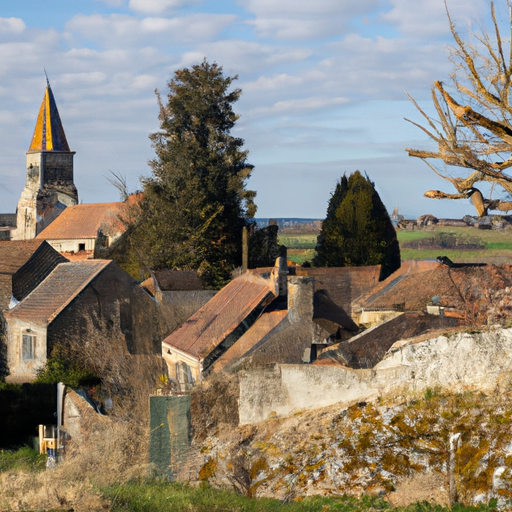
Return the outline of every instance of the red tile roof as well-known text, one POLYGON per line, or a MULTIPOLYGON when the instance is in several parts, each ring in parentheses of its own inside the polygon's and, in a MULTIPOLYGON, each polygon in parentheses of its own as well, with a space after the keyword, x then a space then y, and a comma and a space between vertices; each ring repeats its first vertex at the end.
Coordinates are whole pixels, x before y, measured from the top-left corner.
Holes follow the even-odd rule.
POLYGON ((8 274, 12 275, 16 273, 31 257, 43 242, 42 240, 21 240, 19 241, 0 241, 0 274, 8 274))
POLYGON ((119 216, 124 214, 127 208, 126 203, 120 202, 102 203, 82 204, 68 207, 45 229, 35 239, 49 240, 70 239, 96 239, 98 231, 101 228, 104 233, 109 234, 123 233, 126 228, 119 218, 119 216))
POLYGON ((164 344, 189 354, 198 359, 203 359, 240 325, 243 321, 258 305, 275 297, 272 281, 261 278, 250 273, 246 273, 232 281, 226 286, 205 305, 163 341, 164 344))
POLYGON ((111 260, 87 260, 59 264, 52 272, 39 286, 14 308, 5 314, 6 318, 15 318, 40 324, 49 325, 57 316, 92 280, 110 264, 111 260))

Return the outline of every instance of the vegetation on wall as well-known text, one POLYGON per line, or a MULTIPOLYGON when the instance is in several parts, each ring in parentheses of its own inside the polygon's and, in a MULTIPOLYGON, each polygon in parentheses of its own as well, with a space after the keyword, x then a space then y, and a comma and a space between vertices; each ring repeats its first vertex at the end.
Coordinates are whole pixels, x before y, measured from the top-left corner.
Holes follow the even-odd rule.
POLYGON ((317 253, 313 261, 315 266, 324 267, 342 267, 349 266, 382 265, 382 278, 386 277, 400 267, 400 251, 395 230, 383 203, 369 178, 363 176, 357 171, 348 178, 344 175, 338 183, 328 205, 326 218, 323 223, 321 232, 318 238, 316 249, 317 253))

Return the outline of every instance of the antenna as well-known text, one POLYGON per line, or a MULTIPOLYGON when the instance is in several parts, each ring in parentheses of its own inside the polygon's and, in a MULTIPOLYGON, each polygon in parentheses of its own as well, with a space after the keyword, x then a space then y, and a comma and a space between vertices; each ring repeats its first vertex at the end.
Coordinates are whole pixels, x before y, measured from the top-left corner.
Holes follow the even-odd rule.
POLYGON ((46 71, 44 68, 44 73, 46 77, 47 84, 48 86, 50 85, 49 82, 48 76, 46 71))

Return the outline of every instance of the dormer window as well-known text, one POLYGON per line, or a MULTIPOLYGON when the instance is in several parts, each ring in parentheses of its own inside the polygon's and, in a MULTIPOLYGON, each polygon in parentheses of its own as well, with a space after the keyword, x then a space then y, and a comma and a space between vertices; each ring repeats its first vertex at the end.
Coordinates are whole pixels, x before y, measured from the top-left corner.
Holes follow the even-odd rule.
POLYGON ((30 361, 35 359, 35 350, 36 336, 27 332, 22 334, 21 360, 26 361, 30 361))

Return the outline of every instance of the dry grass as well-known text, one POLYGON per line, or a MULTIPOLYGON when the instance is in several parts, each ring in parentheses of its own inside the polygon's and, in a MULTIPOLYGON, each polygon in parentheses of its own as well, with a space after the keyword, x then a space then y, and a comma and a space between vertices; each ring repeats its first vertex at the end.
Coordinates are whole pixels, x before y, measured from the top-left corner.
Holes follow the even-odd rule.
POLYGON ((113 398, 114 406, 110 416, 103 416, 94 412, 92 408, 83 407, 90 412, 83 415, 80 425, 82 436, 80 443, 70 441, 63 461, 56 469, 38 472, 12 471, 0 473, 0 510, 26 510, 73 509, 78 512, 108 510, 112 505, 102 495, 99 489, 114 485, 146 478, 150 472, 148 461, 149 435, 148 431, 149 413, 149 396, 154 390, 156 381, 163 370, 161 357, 155 356, 133 356, 128 353, 124 337, 119 328, 119 324, 115 321, 108 337, 99 336, 97 329, 91 327, 87 342, 76 348, 71 343, 65 351, 102 378, 102 394, 113 398))

